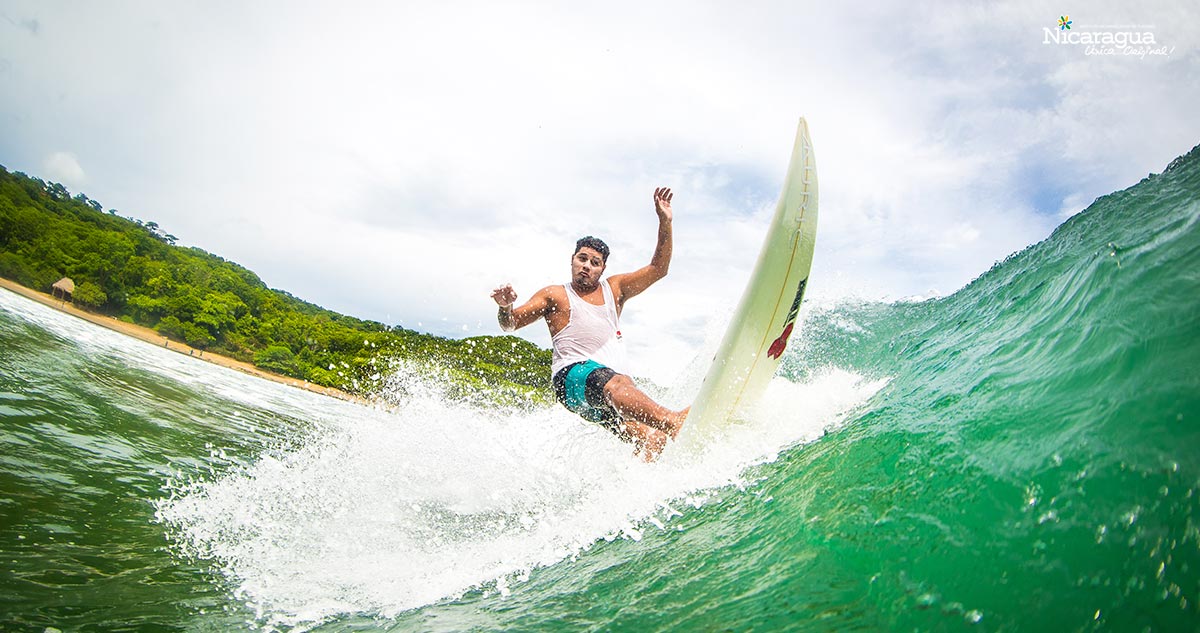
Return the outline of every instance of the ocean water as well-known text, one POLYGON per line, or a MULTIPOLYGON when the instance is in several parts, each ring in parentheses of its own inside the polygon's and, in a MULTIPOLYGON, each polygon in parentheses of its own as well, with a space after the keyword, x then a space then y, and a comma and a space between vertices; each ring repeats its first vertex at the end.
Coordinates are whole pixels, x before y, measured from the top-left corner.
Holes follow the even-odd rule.
MULTIPOLYGON (((0 630, 421 630, 751 630, 1198 631, 1200 619, 1200 152, 1193 151, 1162 174, 1099 200, 1044 241, 1012 256, 952 296, 921 302, 850 302, 803 310, 801 330, 761 405, 710 445, 673 447, 658 464, 640 464, 619 441, 556 408, 503 411, 455 401, 441 391, 439 377, 397 365, 375 406, 342 402, 253 378, 117 335, 0 290, 0 630)), ((660 396, 680 404, 699 380, 686 376, 660 396)))

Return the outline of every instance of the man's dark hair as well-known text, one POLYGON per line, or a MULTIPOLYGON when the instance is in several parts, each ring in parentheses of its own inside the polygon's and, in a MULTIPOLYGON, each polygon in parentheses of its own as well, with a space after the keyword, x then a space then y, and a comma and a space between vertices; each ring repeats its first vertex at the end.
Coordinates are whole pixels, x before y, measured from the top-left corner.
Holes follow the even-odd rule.
POLYGON ((606 264, 610 252, 609 248, 601 239, 591 236, 587 236, 580 239, 576 242, 576 246, 574 254, 578 254, 579 250, 585 247, 591 248, 600 253, 606 264))

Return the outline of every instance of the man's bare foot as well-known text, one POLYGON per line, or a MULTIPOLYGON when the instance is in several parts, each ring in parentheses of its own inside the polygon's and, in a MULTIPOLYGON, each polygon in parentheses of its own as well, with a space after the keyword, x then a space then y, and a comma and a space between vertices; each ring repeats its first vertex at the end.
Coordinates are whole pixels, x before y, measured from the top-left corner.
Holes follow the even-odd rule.
POLYGON ((660 432, 655 432, 655 437, 650 438, 644 442, 639 442, 636 446, 634 454, 640 457, 646 463, 651 463, 657 460, 665 447, 667 439, 666 435, 660 432))
POLYGON ((634 454, 640 457, 647 463, 655 461, 664 448, 668 440, 668 436, 663 432, 647 424, 631 420, 622 420, 623 425, 618 434, 621 439, 634 444, 634 454))
POLYGON ((674 413, 667 421, 670 428, 668 434, 671 439, 675 439, 682 427, 690 411, 690 406, 682 410, 674 413))

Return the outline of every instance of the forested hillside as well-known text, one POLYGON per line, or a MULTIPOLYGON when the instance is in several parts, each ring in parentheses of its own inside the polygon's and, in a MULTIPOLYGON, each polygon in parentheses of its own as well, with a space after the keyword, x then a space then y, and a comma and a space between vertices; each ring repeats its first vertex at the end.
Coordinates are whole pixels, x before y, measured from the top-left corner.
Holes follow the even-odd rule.
POLYGON ((252 271, 200 249, 175 246, 177 238, 164 232, 156 223, 127 218, 80 193, 73 196, 64 186, 0 168, 0 275, 36 290, 50 292, 52 284, 66 275, 76 283, 73 299, 77 306, 151 328, 173 340, 252 363, 270 371, 357 393, 368 392, 396 358, 445 369, 455 387, 463 391, 487 391, 491 396, 513 401, 549 399, 549 352, 513 336, 448 339, 339 314, 266 286, 252 271))

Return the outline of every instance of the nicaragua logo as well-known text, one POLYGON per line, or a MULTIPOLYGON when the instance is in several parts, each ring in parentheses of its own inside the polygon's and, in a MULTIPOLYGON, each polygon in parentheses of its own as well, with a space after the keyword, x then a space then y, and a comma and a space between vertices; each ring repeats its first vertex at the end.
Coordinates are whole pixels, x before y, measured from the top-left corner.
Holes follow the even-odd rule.
POLYGON ((1086 55, 1116 55, 1142 57, 1153 56, 1168 56, 1175 48, 1161 45, 1156 39, 1153 25, 1076 25, 1069 15, 1059 15, 1056 27, 1043 27, 1043 44, 1082 46, 1086 55))
POLYGON ((779 359, 786 348, 787 343, 793 330, 806 285, 807 278, 803 278, 799 283, 794 299, 793 303, 790 309, 782 332, 778 338, 771 344, 767 353, 770 358, 779 359))

